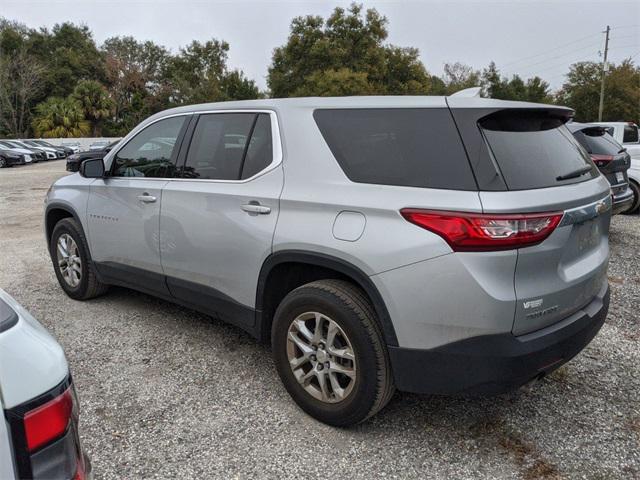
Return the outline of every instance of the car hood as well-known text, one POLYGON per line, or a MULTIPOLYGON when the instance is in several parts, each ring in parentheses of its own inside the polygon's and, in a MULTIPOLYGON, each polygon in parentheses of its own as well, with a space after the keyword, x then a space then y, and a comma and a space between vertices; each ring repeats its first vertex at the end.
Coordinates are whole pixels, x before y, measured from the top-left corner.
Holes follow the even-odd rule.
POLYGON ((9 409, 28 401, 53 388, 65 379, 68 374, 68 365, 62 349, 56 341, 41 324, 37 321, 7 293, 0 289, 0 301, 3 305, 3 316, 10 320, 4 323, 6 329, 0 329, 0 394, 4 408, 9 409), (15 312, 16 318, 11 318, 11 311, 15 312))

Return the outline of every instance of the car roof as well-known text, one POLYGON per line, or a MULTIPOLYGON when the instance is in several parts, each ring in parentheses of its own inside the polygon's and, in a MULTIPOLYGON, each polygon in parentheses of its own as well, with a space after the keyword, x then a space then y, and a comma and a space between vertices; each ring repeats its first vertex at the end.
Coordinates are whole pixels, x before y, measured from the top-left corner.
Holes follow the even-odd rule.
POLYGON ((285 98, 233 101, 199 104, 179 107, 163 111, 152 116, 149 120, 177 114, 221 110, 263 109, 284 111, 288 109, 350 108, 444 108, 448 106, 455 108, 485 108, 489 109, 504 108, 513 108, 530 109, 535 108, 556 109, 568 112, 573 111, 566 107, 536 103, 507 101, 487 98, 467 97, 421 96, 351 96, 349 97, 307 97, 285 98))

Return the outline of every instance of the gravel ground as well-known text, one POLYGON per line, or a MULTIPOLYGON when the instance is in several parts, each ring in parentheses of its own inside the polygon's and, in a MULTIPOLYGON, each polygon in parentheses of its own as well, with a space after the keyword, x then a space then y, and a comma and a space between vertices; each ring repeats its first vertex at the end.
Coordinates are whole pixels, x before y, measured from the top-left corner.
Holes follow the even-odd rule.
POLYGON ((58 287, 44 243, 42 229, 43 196, 51 182, 65 174, 63 161, 0 170, 0 286, 25 306, 53 333, 66 351, 82 403, 81 436, 93 462, 95 478, 189 478, 236 477, 292 478, 297 477, 388 478, 640 478, 640 257, 640 217, 617 216, 612 222, 610 279, 612 288, 611 312, 601 333, 578 357, 544 380, 512 394, 486 399, 447 398, 398 394, 378 416, 355 428, 341 431, 318 423, 300 411, 288 397, 275 372, 268 348, 258 344, 238 329, 146 295, 114 287, 105 297, 84 303, 71 300, 58 287))

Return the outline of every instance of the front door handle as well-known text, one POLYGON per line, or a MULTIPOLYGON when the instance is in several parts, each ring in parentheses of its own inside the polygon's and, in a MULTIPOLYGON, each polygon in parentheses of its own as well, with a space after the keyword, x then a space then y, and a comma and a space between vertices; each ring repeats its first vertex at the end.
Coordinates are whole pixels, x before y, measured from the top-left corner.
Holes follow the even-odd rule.
POLYGON ((157 198, 154 196, 149 195, 148 193, 143 193, 145 194, 139 195, 138 194, 137 199, 142 202, 145 203, 152 203, 156 202, 157 198))
POLYGON ((256 202, 249 202, 251 203, 241 205, 241 209, 248 213, 253 214, 268 214, 271 212, 271 208, 267 206, 263 206, 256 202))

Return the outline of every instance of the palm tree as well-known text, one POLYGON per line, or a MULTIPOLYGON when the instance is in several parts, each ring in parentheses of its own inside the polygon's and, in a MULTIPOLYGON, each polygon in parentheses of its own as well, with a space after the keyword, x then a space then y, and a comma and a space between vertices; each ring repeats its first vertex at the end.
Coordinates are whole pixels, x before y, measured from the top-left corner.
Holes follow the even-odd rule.
POLYGON ((92 124, 94 137, 100 136, 101 132, 101 124, 104 119, 112 115, 115 105, 113 101, 109 96, 107 89, 99 82, 94 80, 81 80, 76 86, 71 96, 80 103, 85 116, 92 124))
POLYGON ((81 104, 74 99, 69 97, 65 99, 57 97, 51 97, 36 106, 36 114, 32 123, 36 136, 51 138, 60 138, 79 137, 86 136, 90 130, 90 123, 85 119, 81 104))

